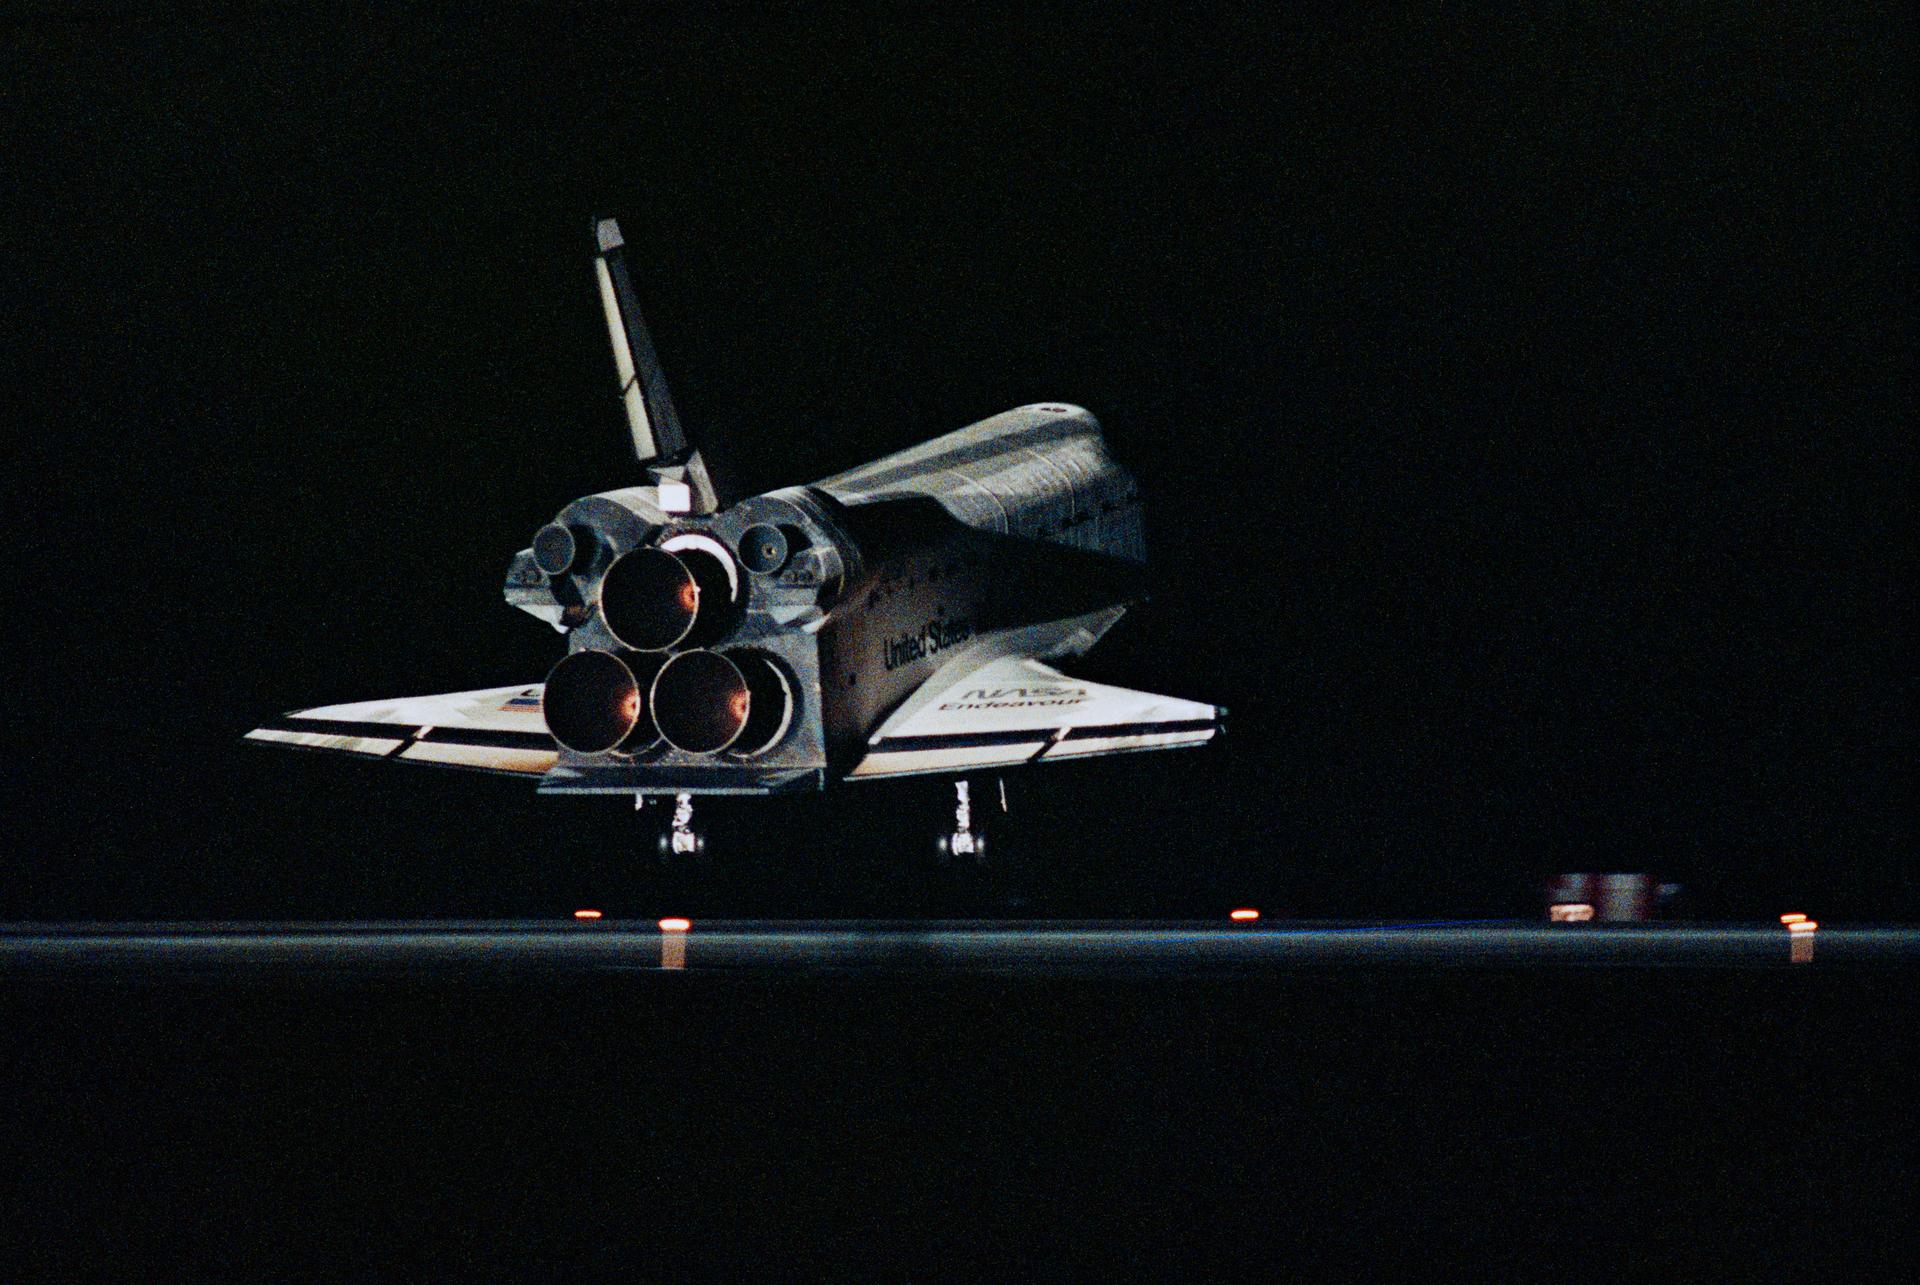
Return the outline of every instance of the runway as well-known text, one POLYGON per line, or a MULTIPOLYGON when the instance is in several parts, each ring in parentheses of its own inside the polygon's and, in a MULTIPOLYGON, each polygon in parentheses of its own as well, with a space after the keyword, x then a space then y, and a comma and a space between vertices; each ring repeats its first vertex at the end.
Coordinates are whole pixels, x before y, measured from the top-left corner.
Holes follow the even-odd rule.
MULTIPOLYGON (((0 1078, 0 1160, 29 1205, 63 1214, 13 1222, 84 1261, 8 1277, 79 1276, 99 1244, 172 1245, 182 1229, 221 1263, 234 1227, 280 1227, 294 1209, 323 1262, 351 1254, 370 1228, 429 1238, 402 1276, 497 1262, 515 1245, 609 1247, 589 1266, 619 1273, 640 1259, 753 1276, 772 1263, 795 1278, 901 1274, 901 1265, 957 1263, 982 1236, 1017 1245, 1027 1269, 1083 1207, 1138 1227, 1193 1226, 1212 1247, 1256 1244, 1275 1219, 1303 1244, 1322 1226, 1406 1240, 1405 1263, 1438 1244, 1506 1246, 1503 1275, 1524 1278, 1585 1251, 1592 1225, 1656 1226, 1702 1252, 1681 1274, 1711 1278, 1732 1258, 1718 1243, 1778 1245, 1788 1274, 1831 1243, 1877 1256, 1857 1277, 1892 1280, 1907 1262, 1913 1117, 1898 1034, 1908 1026, 1920 933, 1832 923, 1793 938, 1779 924, 1548 927, 1545 923, 706 922, 675 932, 609 915, 598 922, 33 925, 0 927, 0 1023, 14 1033, 0 1078), (909 1228, 915 1256, 860 1257, 876 1226, 909 1228), (638 1212, 668 1231, 637 1249, 620 1237, 638 1212), (827 1229, 831 1254, 796 1261, 790 1247, 827 1229)), ((1221 1275, 1274 1275, 1265 1250, 1221 1275)), ((1166 1261, 1165 1276, 1211 1262, 1203 1248, 1166 1261)), ((1087 1274, 1077 1246, 1049 1275, 1087 1274)), ((1363 1261, 1345 1244, 1327 1262, 1363 1261)))
POLYGON ((219 977, 294 973, 362 975, 658 972, 803 976, 1000 975, 1015 976, 1263 976, 1297 970, 1410 966, 1485 968, 1909 968, 1920 962, 1920 931, 1909 927, 1830 925, 1794 935, 1778 924, 1560 925, 1512 921, 1384 923, 1274 922, 1245 925, 1222 922, 952 921, 658 921, 605 918, 584 921, 260 923, 0 924, 0 976, 40 973, 219 977))

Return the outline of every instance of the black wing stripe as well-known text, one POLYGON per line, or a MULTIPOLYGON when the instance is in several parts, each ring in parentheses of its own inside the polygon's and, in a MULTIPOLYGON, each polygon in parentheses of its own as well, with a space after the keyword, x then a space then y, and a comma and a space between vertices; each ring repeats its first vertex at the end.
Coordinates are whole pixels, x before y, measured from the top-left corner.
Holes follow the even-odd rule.
POLYGON ((537 749, 548 750, 555 748, 555 741, 550 734, 435 726, 417 740, 428 743, 442 743, 501 748, 537 749))
POLYGON ((1062 739, 1069 740, 1205 731, 1217 728, 1217 721, 1212 719, 1197 719, 1070 727, 1062 739))
MULTIPOLYGON (((993 732, 969 732, 881 738, 870 746, 871 753, 895 753, 934 749, 963 748, 1010 745, 1040 745, 1053 743, 1055 729, 1041 728, 993 732)), ((1217 720, 1198 719, 1069 727, 1059 739, 1072 740, 1205 731, 1216 729, 1217 720)))
POLYGON ((492 748, 551 750, 556 745, 550 734, 434 726, 421 735, 422 725, 313 718, 294 716, 272 720, 259 730, 464 745, 492 748))
POLYGON ((1025 730, 994 732, 977 732, 889 737, 881 739, 870 746, 872 752, 894 753, 933 749, 964 748, 1011 745, 1039 745, 1052 737, 1052 729, 1029 729, 1025 730))
POLYGON ((264 723, 258 730, 318 734, 335 736, 405 740, 413 738, 420 730, 420 725, 414 724, 372 722, 288 716, 264 723))

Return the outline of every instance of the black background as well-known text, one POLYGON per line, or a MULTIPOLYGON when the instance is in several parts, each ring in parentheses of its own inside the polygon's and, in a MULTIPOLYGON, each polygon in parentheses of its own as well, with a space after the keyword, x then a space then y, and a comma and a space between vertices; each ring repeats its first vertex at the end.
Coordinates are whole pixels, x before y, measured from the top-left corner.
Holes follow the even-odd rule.
MULTIPOLYGON (((1033 6, 563 9, 411 22, 373 14, 323 25, 298 6, 157 16, 81 6, 4 27, 12 385, 23 415, 12 462, 15 777, 0 911, 11 917, 548 914, 589 900, 638 911, 688 901, 652 868, 649 834, 616 800, 538 800, 526 784, 240 747, 254 721, 297 706, 537 680, 563 645, 498 598, 507 558, 568 499, 634 481, 589 267, 591 216, 618 215, 683 417, 729 444, 761 486, 804 481, 1022 402, 1065 398, 1093 408, 1146 490, 1156 595, 1091 656, 1084 673, 1228 705, 1230 738, 1211 750, 1025 772, 1008 781, 1040 911, 1210 914, 1238 900, 1301 913, 1537 913, 1539 877, 1563 869, 1650 869, 1689 884, 1697 912, 1889 916, 1916 906, 1903 814, 1909 772, 1913 136, 1905 26, 1883 10, 1735 4, 1664 15, 1570 9, 1494 17, 1033 6)), ((911 912, 925 906, 907 869, 944 818, 942 786, 877 784, 800 801, 709 808, 731 875, 699 907, 758 913, 911 912)))
MULTIPOLYGON (((614 912, 909 913, 952 908, 912 870, 945 807, 937 784, 714 808, 720 879, 698 892, 656 872, 644 830, 614 801, 536 799, 528 784, 240 747, 257 719, 303 705, 535 680, 561 640, 498 600, 506 559, 568 499, 633 480, 589 268, 591 216, 620 217, 658 344, 688 422, 727 437, 765 485, 807 480, 1018 403, 1065 398, 1095 409, 1146 490, 1157 593, 1089 658, 1089 674, 1231 706, 1228 740, 1204 751, 1035 770, 1009 780, 1035 911, 1212 915, 1234 900, 1305 914, 1538 913, 1537 878, 1570 868, 1653 869, 1688 882, 1697 913, 1890 917, 1917 909, 1908 843, 1913 165, 1909 29, 1888 10, 1738 5, 1417 17, 1202 9, 602 7, 319 23, 312 7, 44 9, 0 27, 0 168, 13 418, 10 767, 0 917, 556 914, 590 899, 614 912)), ((1004 1277, 1351 1276, 1383 1258, 1511 1276, 1765 1273, 1903 1279, 1914 1173, 1907 974, 1815 965, 1766 971, 1312 968, 1221 982, 614 974, 481 980, 10 975, 0 993, 0 1258, 12 1278, 157 1277, 705 1275, 944 1277, 989 1259, 1004 1277)))

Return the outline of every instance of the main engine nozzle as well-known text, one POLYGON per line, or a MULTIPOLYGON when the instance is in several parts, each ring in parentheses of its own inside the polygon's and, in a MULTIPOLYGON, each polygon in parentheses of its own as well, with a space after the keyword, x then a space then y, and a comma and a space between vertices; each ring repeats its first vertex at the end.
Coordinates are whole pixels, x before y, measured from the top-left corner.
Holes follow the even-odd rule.
POLYGON ((555 739, 566 748, 589 755, 611 751, 632 752, 649 747, 660 739, 647 708, 648 694, 662 664, 659 658, 632 652, 620 653, 594 649, 575 652, 562 659, 547 676, 543 701, 546 722, 555 739))
POLYGON ((641 651, 663 651, 682 644, 697 646, 719 639, 731 624, 738 590, 737 577, 717 542, 694 537, 675 549, 648 547, 634 549, 614 561, 603 580, 600 593, 601 613, 610 632, 625 646, 641 651))
POLYGON ((744 756, 757 755, 782 740, 793 718, 793 688, 783 671, 768 657, 748 650, 725 653, 697 649, 667 659, 651 686, 651 703, 655 725, 668 744, 687 753, 706 754, 728 750, 744 756))

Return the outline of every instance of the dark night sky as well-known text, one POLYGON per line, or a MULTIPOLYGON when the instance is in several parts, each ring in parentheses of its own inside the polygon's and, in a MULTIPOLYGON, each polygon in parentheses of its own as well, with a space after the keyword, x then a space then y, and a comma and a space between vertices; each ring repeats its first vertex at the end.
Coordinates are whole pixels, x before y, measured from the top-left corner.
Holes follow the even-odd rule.
MULTIPOLYGON (((589 899, 638 909, 675 898, 618 801, 537 800, 527 784, 240 747, 253 720, 298 706, 538 679, 563 644, 499 600, 506 559, 566 500, 634 480, 589 268, 591 215, 618 215, 675 395, 697 431, 726 435, 763 486, 803 481, 1026 401, 1066 398, 1094 409, 1146 491, 1157 591, 1081 672, 1228 704, 1233 729, 1215 750, 1028 771, 1009 780, 1044 910, 1181 914, 1244 899, 1313 914, 1530 911, 1538 877, 1558 869, 1655 869, 1688 882, 1705 912, 1913 913, 1911 588, 1914 167, 1908 30, 1892 11, 1731 4, 1705 10, 1377 20, 1042 8, 595 8, 429 26, 365 17, 324 30, 293 5, 199 20, 49 15, 0 26, 11 384, 26 414, 13 463, 15 759, 0 916, 545 914, 589 899)), ((900 784, 714 811, 719 845, 750 870, 707 897, 726 910, 914 910, 904 864, 940 821, 942 788, 900 784)))

